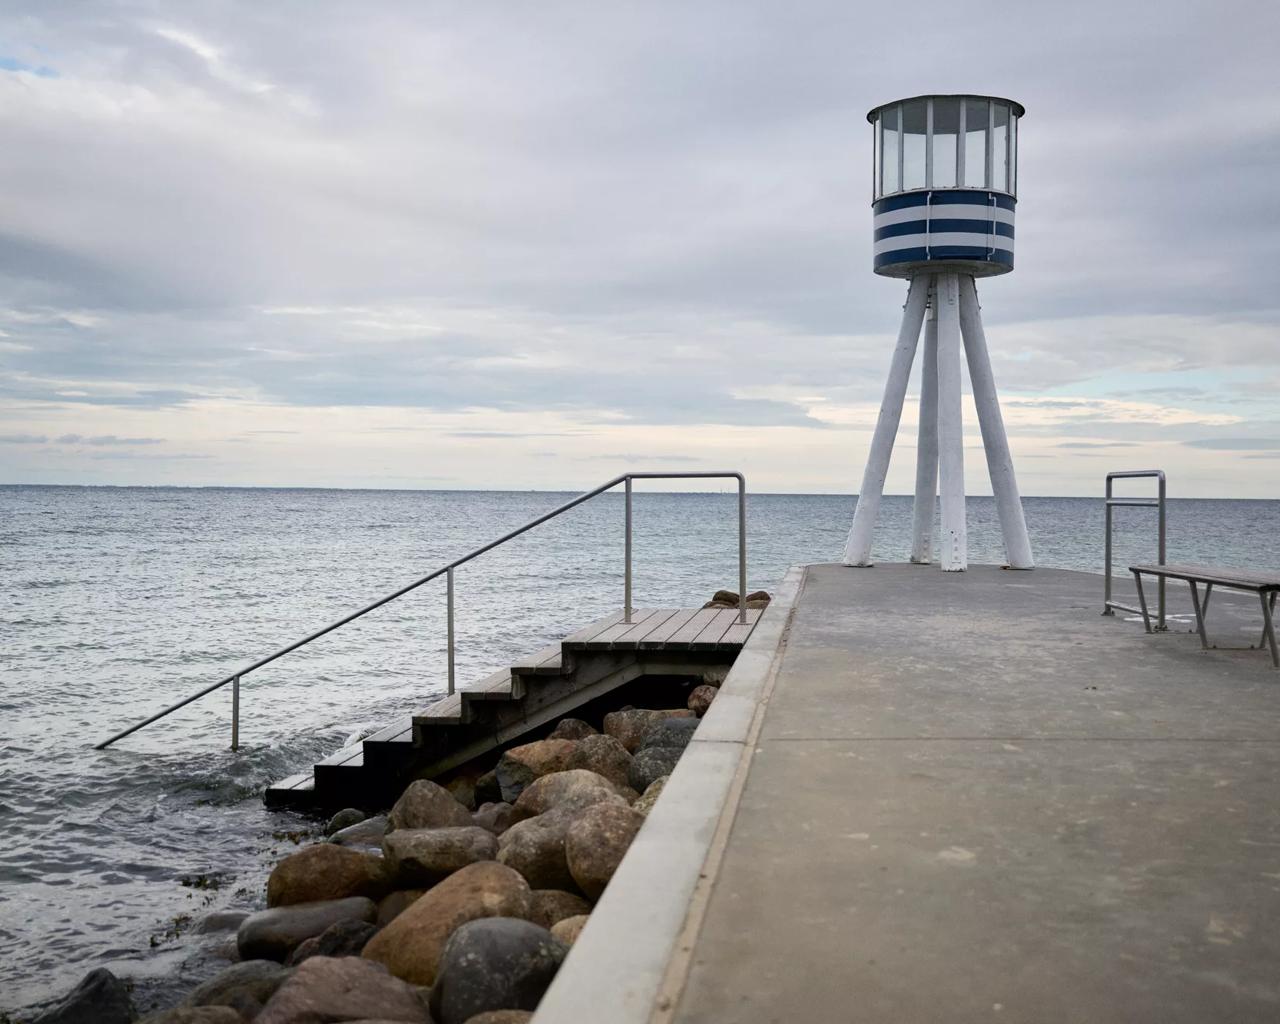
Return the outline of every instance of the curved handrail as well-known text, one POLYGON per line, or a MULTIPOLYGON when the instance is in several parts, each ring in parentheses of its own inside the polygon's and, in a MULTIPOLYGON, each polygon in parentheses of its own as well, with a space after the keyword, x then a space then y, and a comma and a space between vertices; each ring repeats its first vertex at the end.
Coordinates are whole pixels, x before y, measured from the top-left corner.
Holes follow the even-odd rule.
POLYGON ((238 749, 239 683, 242 677, 286 655, 443 575, 448 577, 448 604, 449 692, 453 693, 453 570, 508 541, 621 484, 626 484, 626 517, 624 622, 631 619, 631 481, 639 479, 687 479, 732 478, 738 480, 739 514, 739 621, 746 622, 745 476, 737 471, 690 471, 685 472, 635 472, 622 474, 462 556, 403 587, 284 647, 230 674, 196 693, 95 745, 94 749, 104 749, 148 725, 229 684, 233 684, 232 750, 238 749))

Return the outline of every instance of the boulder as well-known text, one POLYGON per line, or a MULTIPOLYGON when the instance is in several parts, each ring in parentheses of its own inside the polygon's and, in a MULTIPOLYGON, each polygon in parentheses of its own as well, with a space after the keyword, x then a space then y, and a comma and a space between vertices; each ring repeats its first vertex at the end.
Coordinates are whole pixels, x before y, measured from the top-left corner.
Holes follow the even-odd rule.
POLYGON ((645 816, 629 807, 601 804, 589 808, 577 815, 567 830, 565 837, 565 854, 569 869, 578 887, 592 900, 599 898, 645 820, 645 816))
POLYGON ((568 951, 568 947, 552 936, 548 930, 525 920, 506 917, 495 917, 462 925, 450 938, 441 955, 439 972, 430 994, 430 1011, 438 1024, 464 1024, 476 1015, 485 1011, 519 1009, 534 1011, 568 951))
POLYGON ((564 841, 567 830, 578 810, 560 808, 517 823, 509 828, 499 840, 498 862, 516 871, 535 889, 572 890, 576 888, 565 857, 564 841))
POLYGON ((421 829, 468 826, 472 824, 470 812, 442 787, 429 780, 417 780, 410 784, 393 807, 388 820, 387 833, 399 829, 421 829))
POLYGON ((292 970, 270 960, 246 960, 227 968, 189 993, 182 1005, 191 1007, 224 1006, 242 1005, 246 998, 259 1005, 265 1004, 279 987, 292 974, 292 970))
POLYGON ((484 803, 473 815, 474 823, 498 836, 509 827, 513 820, 512 815, 513 809, 512 805, 503 801, 484 803))
POLYGON ((717 604, 722 604, 730 606, 737 606, 741 595, 737 592, 722 589, 716 591, 711 599, 710 603, 717 604))
POLYGON ((690 692, 687 703, 688 709, 692 711, 700 718, 704 715, 717 695, 719 690, 715 687, 707 684, 703 684, 696 687, 690 692))
POLYGON ((368 816, 362 810, 355 808, 346 808, 339 811, 331 817, 325 828, 325 836, 331 836, 337 832, 358 824, 366 820, 368 816))
POLYGON ((558 939, 571 947, 588 921, 588 915, 584 914, 563 919, 551 927, 551 933, 558 939))
POLYGON ((90 972, 68 993, 34 1019, 33 1024, 130 1024, 137 1016, 125 984, 103 967, 90 972))
POLYGON ((333 925, 320 935, 304 941, 293 952, 287 961, 290 966, 295 966, 314 956, 341 957, 358 956, 368 941, 378 930, 378 926, 364 921, 348 920, 333 925))
POLYGON ((293 950, 305 940, 321 934, 338 921, 354 919, 372 922, 376 917, 376 905, 364 896, 344 899, 300 904, 270 909, 252 914, 241 925, 237 933, 237 947, 242 960, 263 959, 283 962, 293 950))
POLYGON ((255 1024, 324 1024, 328 1022, 367 1020, 413 1022, 417 1024, 431 1024, 427 1009, 414 986, 390 975, 382 965, 359 957, 336 958, 315 956, 298 966, 291 977, 280 987, 255 1020, 255 1024))
POLYGON ((559 721, 554 729, 547 738, 551 739, 580 740, 588 736, 597 735, 598 731, 588 723, 579 719, 571 718, 564 718, 559 721))
POLYGON ((533 1015, 530 1011, 516 1010, 499 1010, 495 1011, 489 1011, 475 1015, 467 1020, 466 1024, 528 1024, 532 1019, 533 1015))
POLYGON ((514 804, 522 792, 536 779, 549 774, 562 771, 569 767, 568 761, 576 745, 574 741, 558 739, 546 739, 512 748, 503 753, 494 770, 504 801, 514 804))
POLYGON ((329 838, 329 842, 338 845, 366 851, 380 852, 382 840, 388 828, 388 815, 378 815, 364 820, 333 833, 329 838))
POLYGON ((630 709, 611 713, 604 717, 604 733, 618 739, 629 753, 633 754, 639 750, 647 734, 655 723, 666 718, 691 718, 695 717, 693 712, 687 709, 665 710, 630 709))
POLYGON ((579 740, 569 759, 568 768, 589 770, 603 777, 618 787, 628 787, 628 775, 631 759, 631 755, 616 737, 597 734, 579 740))
POLYGON ((140 1019, 138 1024, 243 1024, 245 1018, 233 1007, 215 1006, 187 1007, 183 1006, 151 1013, 140 1019))
POLYGON ((665 747, 683 750, 691 741, 700 723, 696 716, 686 718, 669 718, 656 722, 648 732, 641 746, 641 751, 657 747, 665 747))
POLYGON ((598 802, 627 802, 616 786, 604 777, 586 769, 573 769, 550 774, 537 780, 524 791, 514 805, 512 817, 515 823, 558 808, 581 809, 598 802))
POLYGON ((592 907, 581 896, 562 890, 535 889, 531 894, 532 903, 529 920, 543 927, 552 928, 557 922, 573 916, 589 914, 592 907))
POLYGON ((503 799, 496 775, 493 771, 489 771, 479 777, 476 782, 475 791, 475 800, 478 806, 488 803, 502 802, 503 799))
POLYGON ((629 778, 633 788, 643 793, 653 782, 662 777, 670 775, 683 752, 681 748, 669 747, 652 747, 641 751, 634 757, 629 774, 629 778))
POLYGON ((467 826, 427 829, 401 829, 388 834, 384 839, 383 846, 389 870, 398 888, 429 887, 461 868, 476 862, 495 859, 498 852, 498 839, 488 830, 472 824, 467 826))
POLYGON ((267 907, 277 907, 362 896, 378 899, 391 888, 387 866, 380 856, 329 843, 319 843, 289 855, 279 862, 270 874, 267 885, 267 907))
POLYGON ((475 789, 479 773, 470 773, 457 776, 445 783, 445 788, 458 802, 472 812, 476 809, 475 789))
POLYGON ((460 926, 470 921, 494 916, 528 917, 531 903, 530 888, 522 876, 512 869, 496 862, 484 861, 463 868, 420 897, 369 941, 361 956, 383 964, 396 976, 417 985, 430 985, 435 981, 440 954, 448 937, 460 926))
POLYGON ((235 930, 249 915, 249 911, 229 910, 221 910, 212 912, 204 917, 195 929, 197 934, 210 934, 235 930))
POLYGON ((388 924, 427 891, 426 889, 409 889, 394 891, 390 893, 379 902, 376 923, 380 929, 388 924))
POLYGON ((632 809, 647 816, 652 809, 664 787, 669 776, 664 775, 653 782, 647 787, 641 797, 631 805, 632 809))

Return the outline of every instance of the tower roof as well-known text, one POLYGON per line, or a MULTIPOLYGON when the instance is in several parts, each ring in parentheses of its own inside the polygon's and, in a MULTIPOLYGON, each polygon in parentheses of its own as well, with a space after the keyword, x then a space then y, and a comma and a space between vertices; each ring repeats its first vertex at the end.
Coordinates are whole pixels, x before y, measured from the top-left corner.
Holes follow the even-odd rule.
POLYGON ((1004 97, 983 94, 969 93, 954 94, 950 93, 942 94, 921 94, 916 96, 906 97, 878 105, 870 109, 867 114, 867 121, 874 123, 876 114, 884 108, 920 99, 939 98, 968 98, 988 100, 1009 104, 1013 110, 1014 115, 1020 118, 1025 115, 1025 109, 1022 104, 1004 97))

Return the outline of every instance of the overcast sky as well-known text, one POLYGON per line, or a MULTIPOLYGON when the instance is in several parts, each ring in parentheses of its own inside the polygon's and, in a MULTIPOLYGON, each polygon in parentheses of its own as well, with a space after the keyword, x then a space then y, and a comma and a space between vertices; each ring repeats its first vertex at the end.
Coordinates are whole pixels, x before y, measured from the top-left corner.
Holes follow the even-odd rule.
MULTIPOLYGON (((1017 271, 978 287, 1023 493, 1096 495, 1109 468, 1165 467, 1173 495, 1280 497, 1280 3, 865 4, 838 2, 592 3, 34 2, 0 1, 0 482, 584 488, 627 468, 742 468, 754 490, 852 492, 858 488, 906 286, 871 273, 869 107, 919 92, 985 92, 1021 100, 1017 271)), ((905 494, 914 480, 915 382, 887 490, 905 494)), ((966 467, 971 493, 990 493, 971 406, 966 467)))

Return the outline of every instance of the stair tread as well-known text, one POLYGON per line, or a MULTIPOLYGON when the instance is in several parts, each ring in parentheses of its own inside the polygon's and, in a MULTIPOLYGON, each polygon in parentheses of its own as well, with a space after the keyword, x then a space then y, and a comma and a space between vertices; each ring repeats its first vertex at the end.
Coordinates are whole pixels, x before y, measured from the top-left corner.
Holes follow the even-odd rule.
POLYGON ((561 674, 562 666, 562 644, 558 642, 521 658, 513 664, 510 671, 513 673, 547 675, 556 675, 561 674))
POLYGON ((439 699, 432 704, 414 713, 411 717, 413 722, 418 723, 426 721, 437 722, 453 722, 460 721, 462 716, 462 699, 460 694, 456 693, 439 699))

